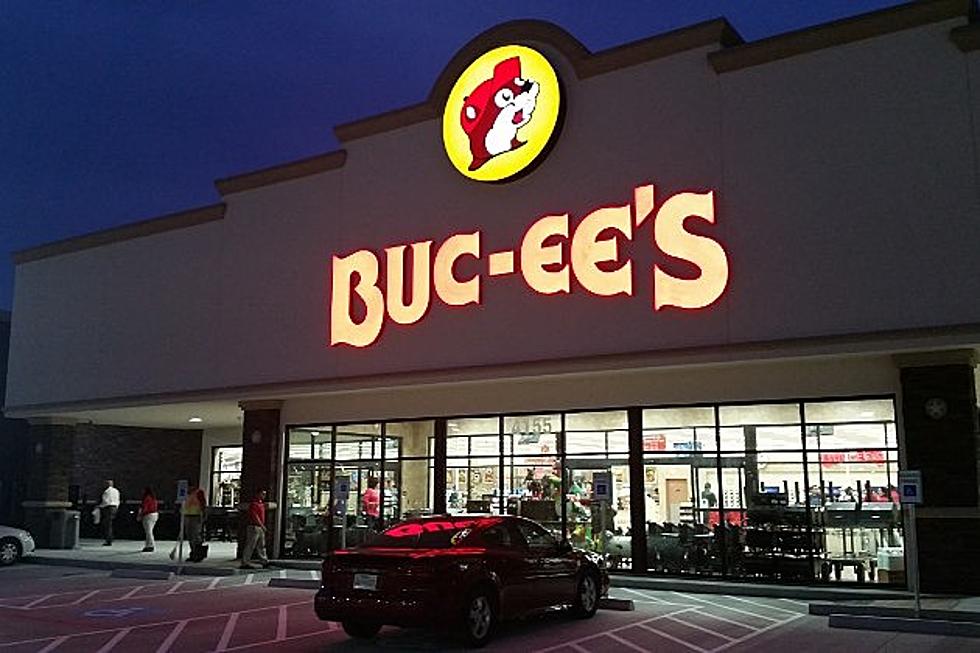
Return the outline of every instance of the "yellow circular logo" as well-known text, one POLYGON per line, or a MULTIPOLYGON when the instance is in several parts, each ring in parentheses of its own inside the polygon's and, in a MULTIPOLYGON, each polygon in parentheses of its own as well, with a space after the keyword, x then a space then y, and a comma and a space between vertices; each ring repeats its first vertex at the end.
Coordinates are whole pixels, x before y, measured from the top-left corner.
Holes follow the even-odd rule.
POLYGON ((449 95, 443 114, 443 138, 446 151, 455 168, 465 176, 478 181, 502 181, 523 172, 544 153, 557 129, 561 106, 560 88, 556 72, 544 56, 530 48, 518 45, 506 45, 486 52, 470 64, 457 80, 449 95))

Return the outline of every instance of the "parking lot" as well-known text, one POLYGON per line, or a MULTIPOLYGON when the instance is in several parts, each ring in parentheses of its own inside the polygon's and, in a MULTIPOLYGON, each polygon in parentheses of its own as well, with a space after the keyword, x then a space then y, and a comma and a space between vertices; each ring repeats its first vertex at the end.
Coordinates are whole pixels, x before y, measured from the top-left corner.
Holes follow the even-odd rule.
MULTIPOLYGON (((188 577, 167 581, 112 578, 108 573, 75 568, 22 565, 0 570, 0 653, 146 651, 192 653, 203 651, 308 651, 445 650, 455 648, 453 640, 430 632, 385 628, 376 640, 369 642, 350 640, 337 624, 321 622, 313 615, 311 590, 267 587, 270 577, 313 578, 317 572, 279 570, 229 577, 188 577)), ((980 651, 979 640, 830 630, 825 619, 809 616, 806 603, 785 599, 665 592, 616 588, 610 595, 635 600, 635 612, 602 610, 593 620, 575 621, 558 611, 503 626, 486 650, 576 653, 608 651, 680 651, 702 653, 757 650, 825 651, 838 648, 849 651, 980 651)))

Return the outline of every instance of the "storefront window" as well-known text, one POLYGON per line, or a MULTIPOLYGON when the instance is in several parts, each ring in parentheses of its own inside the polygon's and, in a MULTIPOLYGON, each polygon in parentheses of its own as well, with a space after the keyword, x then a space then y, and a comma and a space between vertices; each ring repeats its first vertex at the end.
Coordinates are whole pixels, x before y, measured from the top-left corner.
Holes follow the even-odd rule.
POLYGON ((239 446, 214 447, 212 457, 211 506, 232 508, 237 506, 240 500, 240 482, 243 448, 239 446))

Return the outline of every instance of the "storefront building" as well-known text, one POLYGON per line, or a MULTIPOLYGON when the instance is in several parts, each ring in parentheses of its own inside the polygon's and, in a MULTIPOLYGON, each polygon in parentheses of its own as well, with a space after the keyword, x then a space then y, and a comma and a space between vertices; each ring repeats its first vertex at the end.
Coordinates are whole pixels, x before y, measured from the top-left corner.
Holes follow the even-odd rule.
MULTIPOLYGON (((980 32, 969 20, 969 2, 921 2, 746 45, 722 19, 593 54, 557 26, 530 21, 503 24, 474 38, 449 62, 423 103, 336 128, 344 150, 216 182, 222 203, 18 253, 6 412, 32 420, 31 437, 45 443, 93 424, 189 430, 199 444, 201 476, 214 504, 232 509, 261 487, 277 500, 269 521, 278 556, 306 557, 362 542, 375 530, 413 514, 507 511, 533 517, 575 544, 604 552, 612 566, 629 572, 789 582, 905 585, 907 524, 898 503, 898 470, 921 469, 925 500, 916 523, 925 590, 980 590, 980 571, 963 564, 980 534, 976 362, 980 337, 977 124, 980 32)), ((33 484, 36 508, 64 502, 62 484, 33 484)))

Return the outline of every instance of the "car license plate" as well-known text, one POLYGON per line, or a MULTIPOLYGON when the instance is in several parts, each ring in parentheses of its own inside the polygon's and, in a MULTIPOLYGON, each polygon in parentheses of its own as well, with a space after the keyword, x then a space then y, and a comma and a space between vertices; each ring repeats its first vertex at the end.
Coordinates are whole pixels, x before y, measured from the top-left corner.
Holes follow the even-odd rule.
POLYGON ((358 589, 372 591, 376 591, 377 587, 378 576, 376 574, 356 573, 355 572, 353 582, 353 588, 358 589))

